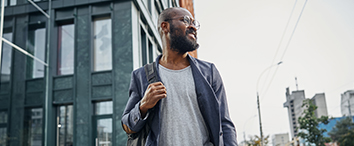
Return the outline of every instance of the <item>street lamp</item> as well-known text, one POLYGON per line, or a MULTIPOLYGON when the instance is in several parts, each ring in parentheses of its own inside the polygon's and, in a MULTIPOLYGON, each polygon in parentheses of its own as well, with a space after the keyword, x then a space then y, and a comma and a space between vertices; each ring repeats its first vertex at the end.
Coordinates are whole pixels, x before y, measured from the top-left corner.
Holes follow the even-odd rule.
POLYGON ((281 61, 276 64, 270 66, 263 71, 260 75, 257 81, 257 85, 256 89, 257 93, 257 99, 258 113, 259 117, 260 131, 261 142, 261 146, 264 146, 263 136, 262 127, 261 119, 260 106, 259 98, 258 87, 259 81, 262 76, 266 71, 275 66, 282 64, 282 61, 281 61))

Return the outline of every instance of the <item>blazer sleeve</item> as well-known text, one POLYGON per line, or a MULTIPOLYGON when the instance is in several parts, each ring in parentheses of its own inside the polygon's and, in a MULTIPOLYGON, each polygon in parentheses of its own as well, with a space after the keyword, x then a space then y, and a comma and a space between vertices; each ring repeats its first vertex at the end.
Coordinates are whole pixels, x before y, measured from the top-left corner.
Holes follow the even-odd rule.
POLYGON ((212 73, 212 87, 214 90, 215 94, 218 99, 220 103, 220 113, 221 121, 223 136, 223 141, 225 146, 237 146, 237 139, 236 130, 234 125, 229 115, 228 105, 225 91, 222 79, 219 73, 219 72, 214 65, 214 64, 211 65, 212 73))
POLYGON ((123 128, 127 133, 135 133, 140 131, 144 126, 146 122, 148 115, 143 119, 141 117, 140 108, 139 110, 140 104, 140 102, 142 98, 140 88, 141 90, 141 81, 142 79, 137 77, 136 74, 137 71, 133 71, 131 76, 131 80, 129 90, 129 98, 122 116, 122 120, 121 120, 123 128))

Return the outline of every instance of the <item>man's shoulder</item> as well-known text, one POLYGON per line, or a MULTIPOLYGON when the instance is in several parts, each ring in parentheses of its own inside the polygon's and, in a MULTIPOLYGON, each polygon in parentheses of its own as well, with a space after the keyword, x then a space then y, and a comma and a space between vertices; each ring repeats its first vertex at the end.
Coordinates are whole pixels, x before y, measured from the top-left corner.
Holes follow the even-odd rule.
POLYGON ((208 61, 202 60, 197 58, 191 57, 191 59, 196 66, 198 67, 202 70, 206 69, 209 70, 214 66, 215 66, 214 63, 212 63, 208 61))
POLYGON ((145 74, 144 66, 140 67, 132 71, 132 77, 142 79, 143 77, 144 79, 146 75, 145 74))

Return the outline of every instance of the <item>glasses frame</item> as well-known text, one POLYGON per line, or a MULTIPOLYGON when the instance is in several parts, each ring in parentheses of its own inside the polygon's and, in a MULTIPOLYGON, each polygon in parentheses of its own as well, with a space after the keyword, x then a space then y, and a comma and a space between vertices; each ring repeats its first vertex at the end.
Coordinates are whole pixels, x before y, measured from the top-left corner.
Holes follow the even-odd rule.
POLYGON ((188 27, 189 26, 194 25, 194 27, 198 30, 200 28, 200 24, 199 21, 196 20, 191 18, 192 17, 190 17, 186 15, 182 17, 181 17, 166 19, 164 20, 166 21, 178 19, 184 18, 183 19, 184 24, 188 27))

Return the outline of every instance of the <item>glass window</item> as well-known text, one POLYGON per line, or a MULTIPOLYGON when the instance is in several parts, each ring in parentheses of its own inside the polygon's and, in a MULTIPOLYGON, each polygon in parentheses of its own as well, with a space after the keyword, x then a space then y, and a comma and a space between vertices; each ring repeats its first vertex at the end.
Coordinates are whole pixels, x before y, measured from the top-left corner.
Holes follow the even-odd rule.
POLYGON ((146 42, 146 34, 143 28, 141 28, 141 51, 142 55, 141 53, 142 59, 142 63, 143 65, 147 64, 147 52, 146 47, 147 49, 146 42))
MULTIPOLYGON (((45 32, 46 34, 45 28, 34 28, 36 29, 31 29, 28 31, 27 50, 30 53, 37 58, 43 61, 44 61, 45 57, 45 39, 46 41, 45 35, 46 37, 45 32)), ((27 57, 27 78, 31 79, 32 78, 39 78, 44 76, 44 66, 42 63, 37 61, 30 57, 27 57)))
POLYGON ((112 146, 112 119, 110 118, 106 119, 101 119, 97 120, 97 135, 98 145, 101 146, 112 146))
POLYGON ((7 134, 7 128, 5 127, 0 127, 0 146, 6 146, 7 134))
POLYGON ((113 103, 112 101, 104 101, 102 102, 98 102, 94 103, 94 122, 93 120, 94 128, 96 129, 93 134, 94 138, 94 143, 95 141, 96 145, 103 146, 112 146, 112 125, 113 103))
POLYGON ((150 43, 150 39, 148 42, 149 46, 149 51, 148 49, 149 53, 148 57, 149 55, 149 63, 153 62, 154 58, 153 60, 153 46, 151 42, 150 43))
MULTIPOLYGON (((8 82, 10 81, 11 65, 12 47, 6 43, 3 42, 2 54, 1 69, 1 82, 8 82)), ((5 39, 11 42, 12 42, 12 32, 8 32, 10 33, 4 33, 3 36, 5 39)))
POLYGON ((157 8, 157 7, 153 1, 153 6, 152 10, 151 14, 152 12, 152 19, 155 26, 158 26, 158 23, 157 25, 158 21, 158 18, 159 14, 157 8))
POLYGON ((25 135, 24 138, 25 138, 24 143, 25 146, 40 146, 42 145, 43 133, 42 135, 43 119, 43 109, 41 108, 34 108, 30 109, 26 109, 25 111, 24 128, 25 128, 24 135, 25 135))
POLYGON ((99 18, 95 18, 93 23, 94 27, 94 37, 93 64, 93 70, 95 71, 110 70, 112 69, 112 45, 111 22, 111 18, 109 17, 103 17, 99 18))
POLYGON ((63 105, 65 106, 60 106, 58 107, 57 120, 57 125, 58 131, 57 142, 59 145, 60 146, 72 146, 73 144, 73 105, 63 105))
POLYGON ((95 115, 99 115, 112 114, 113 112, 113 105, 112 101, 106 101, 104 102, 99 102, 95 103, 95 115))
POLYGON ((58 27, 58 41, 57 66, 57 75, 62 75, 73 74, 74 72, 74 35, 75 37, 74 30, 74 24, 68 24, 66 25, 62 25, 58 27))
POLYGON ((10 4, 11 6, 16 5, 17 0, 10 0, 10 4))
POLYGON ((0 124, 6 124, 7 122, 7 116, 8 116, 6 111, 0 111, 0 124))
MULTIPOLYGON (((4 3, 5 8, 6 7, 8 2, 7 1, 9 0, 5 0, 4 3)), ((2 2, 1 0, 0 3, 0 7, 2 3, 2 2)))
POLYGON ((150 38, 149 34, 147 33, 146 32, 143 28, 142 26, 141 28, 141 41, 140 39, 141 47, 141 51, 142 65, 144 65, 148 63, 150 63, 154 61, 154 55, 153 55, 154 53, 153 44, 150 40, 149 38, 150 38))

